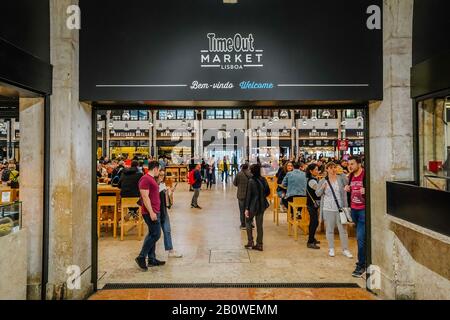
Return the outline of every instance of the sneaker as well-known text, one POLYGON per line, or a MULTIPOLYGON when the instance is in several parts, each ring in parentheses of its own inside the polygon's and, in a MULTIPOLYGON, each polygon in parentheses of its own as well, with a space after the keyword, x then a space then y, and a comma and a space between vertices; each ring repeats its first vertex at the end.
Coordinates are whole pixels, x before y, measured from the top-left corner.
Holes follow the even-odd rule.
POLYGON ((139 257, 138 256, 135 260, 137 264, 141 270, 146 271, 148 270, 148 268, 146 264, 145 258, 139 257))
POLYGON ((335 250, 333 249, 329 249, 329 256, 331 257, 335 257, 335 250))
POLYGON ((320 249, 320 247, 315 243, 308 243, 307 246, 307 248, 314 249, 320 249))
POLYGON ((349 250, 344 250, 343 253, 343 255, 349 258, 353 258, 353 256, 349 250))
POLYGON ((157 260, 151 261, 149 261, 148 264, 149 267, 160 266, 166 265, 164 264, 167 262, 163 261, 160 261, 156 259, 157 260))
POLYGON ((183 256, 183 255, 174 250, 175 251, 169 251, 168 256, 170 258, 182 258, 183 256))
POLYGON ((354 271, 353 270, 352 276, 356 278, 361 278, 365 272, 365 269, 358 266, 354 271))

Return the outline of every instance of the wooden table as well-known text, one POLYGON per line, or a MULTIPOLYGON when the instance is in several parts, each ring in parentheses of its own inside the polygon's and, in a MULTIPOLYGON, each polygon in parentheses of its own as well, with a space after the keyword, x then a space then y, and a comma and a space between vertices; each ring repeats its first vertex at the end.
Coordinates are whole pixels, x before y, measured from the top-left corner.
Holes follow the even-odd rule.
POLYGON ((114 194, 115 194, 117 201, 117 202, 120 207, 120 192, 121 190, 119 188, 108 185, 98 184, 97 187, 97 195, 114 194))

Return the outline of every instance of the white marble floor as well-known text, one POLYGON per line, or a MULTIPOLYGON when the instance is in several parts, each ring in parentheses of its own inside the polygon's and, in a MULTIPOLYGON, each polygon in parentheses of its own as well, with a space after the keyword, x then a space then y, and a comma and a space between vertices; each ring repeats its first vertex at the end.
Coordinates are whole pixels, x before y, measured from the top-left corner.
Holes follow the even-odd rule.
MULTIPOLYGON (((99 289, 107 283, 274 283, 322 282, 357 283, 364 288, 364 280, 351 277, 356 260, 344 257, 341 253, 339 239, 336 234, 336 258, 328 257, 327 243, 323 233, 319 233, 317 237, 322 242, 320 250, 306 249, 306 235, 300 235, 298 242, 287 236, 286 214, 281 214, 279 227, 274 224, 271 207, 267 210, 264 223, 264 252, 246 250, 242 247, 246 244, 246 233, 239 228, 239 213, 235 187, 230 184, 226 186, 221 184, 215 185, 212 190, 202 190, 199 200, 202 210, 190 209, 190 199, 193 193, 188 191, 188 184, 180 184, 175 195, 175 205, 170 211, 174 248, 183 254, 183 258, 168 258, 163 245, 163 238, 157 243, 157 259, 168 261, 165 266, 151 268, 146 272, 142 272, 136 265, 134 259, 139 253, 142 243, 133 231, 122 241, 112 238, 110 234, 103 233, 99 241, 99 289)), ((351 251, 356 257, 356 242, 354 238, 350 238, 351 251)))

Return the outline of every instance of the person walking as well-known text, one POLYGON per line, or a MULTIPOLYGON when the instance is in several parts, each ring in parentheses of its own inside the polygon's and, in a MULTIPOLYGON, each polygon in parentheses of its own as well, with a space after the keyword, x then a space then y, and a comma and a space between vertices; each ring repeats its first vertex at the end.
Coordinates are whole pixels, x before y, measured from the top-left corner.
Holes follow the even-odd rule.
POLYGON ((249 170, 249 164, 245 163, 241 165, 241 170, 235 177, 233 183, 237 188, 237 197, 239 206, 240 214, 240 225, 241 229, 246 230, 245 213, 245 203, 247 194, 247 190, 249 179, 251 178, 251 174, 249 170))
POLYGON ((253 164, 250 169, 252 176, 249 180, 248 184, 247 193, 245 204, 245 211, 246 223, 248 242, 245 248, 263 251, 263 228, 264 212, 270 206, 266 198, 270 195, 270 190, 267 182, 265 178, 261 176, 261 166, 257 164, 253 164), (254 218, 256 221, 257 236, 256 245, 254 243, 253 232, 253 228, 252 224, 254 218))
POLYGON ((353 222, 356 224, 356 228, 358 251, 358 260, 356 264, 356 267, 352 274, 353 277, 361 277, 365 273, 366 265, 366 258, 365 256, 366 248, 365 216, 365 171, 363 167, 361 158, 357 157, 351 157, 348 163, 348 167, 350 172, 349 177, 349 183, 344 189, 350 194, 350 203, 352 218, 353 222))
POLYGON ((174 250, 172 241, 170 220, 168 211, 169 207, 169 194, 170 188, 167 187, 166 182, 166 175, 165 170, 160 170, 158 182, 159 182, 159 189, 161 205, 160 206, 161 225, 162 229, 164 242, 164 246, 169 258, 171 257, 176 258, 181 258, 183 255, 174 250))
POLYGON ((326 226, 326 235, 329 247, 329 257, 335 257, 334 236, 334 232, 336 225, 339 231, 339 234, 344 255, 349 258, 353 258, 353 257, 348 248, 348 234, 346 228, 341 223, 340 219, 339 208, 347 207, 348 205, 347 195, 345 191, 345 187, 347 184, 347 178, 343 175, 336 175, 336 165, 333 161, 326 164, 325 169, 327 173, 327 177, 321 180, 319 183, 316 191, 316 195, 321 198, 320 210, 326 226))
POLYGON ((214 169, 213 165, 215 164, 211 165, 209 162, 207 165, 206 163, 206 189, 212 189, 213 179, 214 179, 213 176, 214 169))
POLYGON ((156 160, 149 163, 149 172, 140 179, 139 183, 139 187, 141 198, 141 210, 144 220, 147 225, 149 230, 148 234, 144 240, 140 254, 135 260, 138 265, 143 271, 147 271, 149 266, 160 266, 166 263, 157 259, 156 258, 156 244, 161 235, 160 212, 160 202, 159 187, 156 180, 159 174, 159 164, 156 160), (146 263, 146 257, 148 257, 148 267, 146 263))
POLYGON ((202 183, 202 179, 200 171, 201 169, 201 164, 197 164, 195 168, 194 167, 192 189, 193 187, 194 192, 191 203, 191 208, 203 209, 198 205, 198 200, 202 183))
POLYGON ((315 237, 316 230, 319 224, 318 217, 318 210, 320 201, 320 197, 316 196, 316 191, 318 186, 318 182, 317 177, 319 174, 319 169, 317 165, 313 163, 309 164, 306 170, 307 182, 307 206, 309 214, 310 219, 309 228, 309 233, 308 238, 307 247, 311 249, 319 249, 321 248, 317 245, 321 243, 315 237))

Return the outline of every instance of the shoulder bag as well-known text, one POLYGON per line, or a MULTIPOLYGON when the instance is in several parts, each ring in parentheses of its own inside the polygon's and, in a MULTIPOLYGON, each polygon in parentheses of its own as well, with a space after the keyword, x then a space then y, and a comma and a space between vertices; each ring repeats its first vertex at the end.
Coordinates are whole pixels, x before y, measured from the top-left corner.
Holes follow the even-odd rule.
POLYGON ((351 216, 351 209, 347 207, 342 207, 340 206, 338 201, 334 190, 331 183, 330 182, 328 178, 327 181, 327 182, 332 192, 333 196, 334 199, 339 211, 340 220, 341 224, 350 224, 353 222, 351 216))

